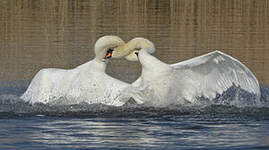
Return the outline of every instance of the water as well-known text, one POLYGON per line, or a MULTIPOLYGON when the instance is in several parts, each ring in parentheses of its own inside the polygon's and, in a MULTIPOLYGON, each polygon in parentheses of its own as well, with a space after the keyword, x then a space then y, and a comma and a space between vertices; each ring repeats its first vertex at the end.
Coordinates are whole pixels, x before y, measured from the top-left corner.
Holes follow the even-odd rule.
MULTIPOLYGON (((127 41, 135 37, 144 37, 153 41, 157 49, 155 56, 167 63, 174 63, 189 59, 214 50, 220 50, 238 59, 253 71, 261 83, 269 83, 268 63, 269 33, 268 15, 269 2, 249 0, 223 1, 210 0, 204 1, 187 0, 183 1, 147 1, 139 0, 135 1, 95 0, 88 1, 80 0, 52 1, 30 0, 17 1, 1 0, 0 5, 0 105, 0 149, 103 149, 224 149, 269 149, 268 120, 268 114, 269 88, 262 88, 262 101, 266 107, 238 107, 243 105, 239 103, 237 107, 230 104, 230 92, 224 97, 216 99, 217 105, 208 104, 199 106, 170 107, 162 108, 135 105, 131 103, 122 107, 110 107, 102 105, 90 105, 84 104, 68 106, 58 106, 37 104, 33 106, 22 102, 18 97, 26 88, 10 88, 2 87, 4 81, 29 82, 40 68, 72 68, 86 62, 94 57, 93 49, 95 41, 100 37, 106 35, 117 35, 127 41)), ((108 67, 108 73, 113 76, 125 81, 132 82, 139 76, 141 72, 139 63, 128 62, 124 60, 113 60, 108 67)), ((247 100, 248 98, 240 97, 240 99, 247 100)))
POLYGON ((184 149, 196 149, 200 148, 213 149, 256 149, 260 148, 269 149, 269 122, 268 118, 262 120, 258 117, 249 117, 246 115, 228 114, 230 115, 218 114, 208 114, 198 115, 190 114, 188 115, 139 116, 123 117, 50 117, 41 115, 29 117, 6 119, 1 119, 1 137, 0 148, 4 149, 85 149, 89 148, 96 149, 184 149))
MULTIPOLYGON (((18 96, 23 89, 19 88, 13 88, 13 90, 3 90, 0 99, 0 149, 33 149, 37 150, 42 149, 215 149, 221 149, 225 150, 234 149, 269 149, 269 109, 268 105, 263 105, 267 107, 238 107, 230 105, 211 105, 166 107, 162 108, 139 105, 137 105, 130 101, 125 105, 121 107, 115 107, 98 104, 91 105, 84 103, 77 105, 58 105, 60 106, 39 104, 33 105, 20 101, 18 96)), ((262 100, 264 104, 268 103, 269 90, 266 86, 262 88, 262 100)))

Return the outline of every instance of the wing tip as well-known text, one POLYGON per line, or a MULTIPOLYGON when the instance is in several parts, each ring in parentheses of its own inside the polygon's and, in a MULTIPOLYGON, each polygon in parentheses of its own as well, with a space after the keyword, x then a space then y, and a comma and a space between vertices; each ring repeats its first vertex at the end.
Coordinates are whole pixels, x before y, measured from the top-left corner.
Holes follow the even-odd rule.
POLYGON ((213 50, 213 53, 226 56, 227 57, 235 61, 241 65, 246 71, 250 72, 251 75, 253 79, 254 80, 252 80, 255 84, 254 83, 255 87, 253 87, 253 91, 251 91, 258 95, 259 98, 260 94, 260 87, 259 82, 257 78, 251 70, 245 65, 240 61, 233 57, 219 50, 215 50, 214 52, 213 50))
POLYGON ((225 53, 219 50, 216 50, 211 53, 223 55, 227 56, 228 54, 225 53))
POLYGON ((252 81, 254 82, 254 86, 251 92, 255 93, 255 95, 256 93, 258 98, 260 95, 260 87, 259 82, 257 78, 251 70, 241 62, 235 58, 219 50, 214 50, 214 51, 210 53, 210 54, 218 56, 225 56, 227 59, 227 57, 232 60, 236 62, 244 68, 245 70, 246 71, 250 73, 253 80, 252 81))

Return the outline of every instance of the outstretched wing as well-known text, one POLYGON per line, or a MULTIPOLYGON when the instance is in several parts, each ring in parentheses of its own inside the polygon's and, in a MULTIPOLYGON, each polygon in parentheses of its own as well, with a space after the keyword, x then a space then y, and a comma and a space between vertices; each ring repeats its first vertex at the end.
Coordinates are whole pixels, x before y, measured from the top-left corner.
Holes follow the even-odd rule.
POLYGON ((258 81, 251 71, 244 65, 234 58, 226 54, 219 51, 215 51, 210 53, 188 60, 171 65, 176 71, 183 72, 190 78, 194 79, 197 84, 196 86, 200 89, 202 96, 210 98, 212 93, 217 93, 221 94, 229 88, 234 85, 239 87, 251 93, 256 95, 258 100, 260 97, 260 89, 258 81))

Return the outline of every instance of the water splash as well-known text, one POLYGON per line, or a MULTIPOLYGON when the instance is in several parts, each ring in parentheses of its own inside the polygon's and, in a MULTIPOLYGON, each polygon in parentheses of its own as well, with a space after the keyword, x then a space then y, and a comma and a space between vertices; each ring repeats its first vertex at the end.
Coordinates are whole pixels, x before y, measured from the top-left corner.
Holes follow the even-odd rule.
POLYGON ((210 101, 201 98, 199 102, 194 105, 191 105, 187 103, 185 105, 179 104, 172 104, 165 107, 158 107, 148 104, 150 103, 141 104, 137 104, 133 99, 129 99, 126 104, 120 107, 103 105, 104 104, 89 104, 84 102, 74 105, 66 105, 62 103, 57 103, 44 104, 40 103, 32 104, 25 102, 19 98, 19 95, 9 94, 4 94, 0 95, 0 118, 20 117, 31 116, 55 116, 59 117, 63 116, 74 117, 133 117, 138 118, 153 117, 181 115, 198 114, 196 115, 205 114, 213 115, 234 114, 248 114, 248 116, 258 116, 263 117, 269 116, 269 87, 262 87, 261 89, 262 93, 261 100, 262 105, 258 107, 256 104, 251 102, 252 96, 242 91, 238 94, 233 93, 236 89, 231 89, 222 95, 221 95, 212 101, 208 102, 210 101), (237 99, 233 98, 237 96, 237 99))
POLYGON ((262 95, 260 99, 257 99, 257 95, 254 94, 234 85, 222 93, 220 94, 217 93, 215 98, 211 99, 203 97, 196 97, 194 100, 190 101, 183 99, 177 91, 173 90, 168 91, 168 97, 164 100, 159 98, 154 95, 156 95, 154 90, 148 87, 137 87, 126 89, 123 94, 126 97, 133 97, 137 102, 142 103, 147 106, 160 107, 173 107, 174 105, 179 106, 177 105, 186 106, 200 106, 219 105, 223 105, 241 107, 268 107, 269 105, 268 103, 269 99, 269 88, 265 87, 265 86, 261 88, 262 92, 262 95))

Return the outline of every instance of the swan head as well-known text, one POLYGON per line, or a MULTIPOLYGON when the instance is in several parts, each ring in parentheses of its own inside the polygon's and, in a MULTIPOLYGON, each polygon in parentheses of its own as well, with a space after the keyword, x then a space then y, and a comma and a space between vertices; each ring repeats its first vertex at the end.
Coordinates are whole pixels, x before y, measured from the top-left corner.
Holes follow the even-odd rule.
POLYGON ((98 39, 95 44, 94 49, 96 59, 100 60, 104 62, 106 62, 115 55, 114 52, 116 52, 116 56, 113 58, 117 58, 117 55, 123 55, 120 53, 123 46, 125 43, 120 37, 112 35, 107 35, 109 36, 104 36, 98 39), (120 52, 117 51, 115 51, 115 49, 119 49, 119 50, 120 52), (117 48, 118 46, 119 48, 117 48))
POLYGON ((139 52, 142 48, 144 52, 145 51, 151 54, 155 52, 155 47, 153 43, 147 39, 140 37, 138 37, 131 40, 126 44, 116 48, 116 49, 114 50, 119 52, 114 54, 119 57, 124 57, 129 61, 138 61, 139 53, 139 52))

